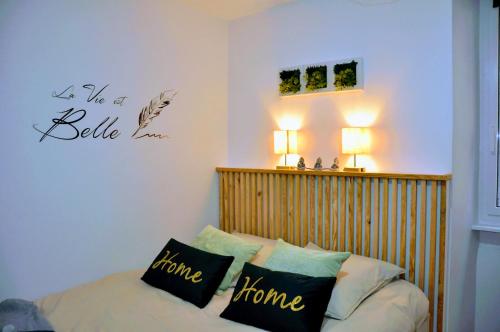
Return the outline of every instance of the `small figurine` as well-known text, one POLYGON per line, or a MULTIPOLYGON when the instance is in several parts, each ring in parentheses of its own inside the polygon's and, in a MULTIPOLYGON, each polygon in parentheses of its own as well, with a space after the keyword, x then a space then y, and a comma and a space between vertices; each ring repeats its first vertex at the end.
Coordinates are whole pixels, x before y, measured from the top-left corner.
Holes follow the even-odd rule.
POLYGON ((322 168, 322 161, 321 157, 318 157, 314 166, 314 169, 317 170, 322 170, 323 166, 322 168))
POLYGON ((335 157, 334 160, 333 164, 331 165, 331 169, 335 171, 338 171, 339 169, 339 161, 338 157, 335 157))
POLYGON ((302 157, 300 157, 300 158, 297 165, 297 169, 301 170, 305 170, 306 167, 304 158, 302 157))

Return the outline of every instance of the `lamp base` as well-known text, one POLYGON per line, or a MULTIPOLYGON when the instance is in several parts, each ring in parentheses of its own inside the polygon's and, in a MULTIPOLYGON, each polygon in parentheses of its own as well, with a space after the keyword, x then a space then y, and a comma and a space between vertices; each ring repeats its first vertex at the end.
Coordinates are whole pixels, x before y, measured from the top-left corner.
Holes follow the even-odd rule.
POLYGON ((366 172, 366 168, 362 167, 345 167, 344 166, 343 171, 348 172, 366 172))
POLYGON ((276 166, 276 169, 279 170, 295 170, 296 168, 296 166, 287 166, 280 165, 276 166))

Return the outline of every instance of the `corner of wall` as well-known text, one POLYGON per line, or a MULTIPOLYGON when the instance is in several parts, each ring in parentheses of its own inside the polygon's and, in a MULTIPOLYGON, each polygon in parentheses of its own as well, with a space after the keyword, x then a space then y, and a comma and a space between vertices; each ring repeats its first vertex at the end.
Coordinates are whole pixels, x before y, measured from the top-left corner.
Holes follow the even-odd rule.
POLYGON ((479 108, 478 51, 478 2, 473 0, 452 0, 452 7, 453 106, 453 184, 450 199, 450 220, 448 229, 449 241, 448 245, 446 287, 445 320, 445 331, 473 331, 475 323, 475 290, 478 240, 478 234, 472 231, 472 225, 477 217, 478 127, 479 108))

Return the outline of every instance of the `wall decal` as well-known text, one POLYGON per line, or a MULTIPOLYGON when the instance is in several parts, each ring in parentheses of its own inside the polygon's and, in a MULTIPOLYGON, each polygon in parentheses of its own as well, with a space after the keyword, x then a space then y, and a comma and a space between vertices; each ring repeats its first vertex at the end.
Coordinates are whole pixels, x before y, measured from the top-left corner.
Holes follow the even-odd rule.
POLYGON ((77 110, 72 108, 58 113, 64 114, 59 118, 52 118, 53 125, 45 131, 39 129, 35 123, 32 127, 42 135, 39 142, 42 142, 45 138, 50 137, 56 139, 70 141, 79 138, 86 138, 90 136, 91 138, 116 139, 120 134, 119 129, 112 129, 113 125, 118 121, 118 116, 109 122, 110 118, 108 115, 99 125, 93 129, 88 127, 81 130, 78 129, 74 124, 85 118, 87 111, 83 109, 77 110), (62 134, 52 133, 54 130, 63 125, 72 129, 72 134, 67 135, 67 130, 62 134))
POLYGON ((279 76, 280 81, 279 88, 280 96, 296 95, 327 92, 338 92, 346 90, 362 90, 364 85, 363 76, 363 60, 360 58, 352 58, 344 60, 324 62, 320 63, 304 65, 280 69, 279 76))
MULTIPOLYGON (((63 111, 58 112, 58 116, 51 119, 52 125, 46 129, 44 129, 36 123, 32 126, 34 130, 41 134, 39 142, 43 141, 47 138, 51 138, 66 141, 71 141, 80 138, 98 138, 110 140, 115 139, 121 135, 121 130, 117 128, 119 119, 118 115, 114 117, 107 116, 96 126, 89 127, 82 125, 81 121, 87 116, 88 111, 81 107, 71 107, 63 111)), ((173 90, 165 90, 158 97, 151 100, 148 105, 142 108, 139 114, 139 126, 134 132, 131 137, 136 139, 141 138, 152 138, 159 139, 169 137, 165 134, 149 133, 139 135, 141 130, 145 128, 171 103, 177 92, 173 90)), ((81 97, 80 103, 86 104, 91 103, 95 105, 105 105, 108 101, 106 93, 110 83, 98 88, 95 84, 84 84, 77 89, 74 85, 70 85, 59 91, 53 91, 51 97, 75 102, 81 97)), ((125 106, 128 96, 116 96, 112 99, 112 106, 116 108, 125 106)))
POLYGON ((166 106, 168 106, 177 93, 172 90, 166 90, 161 93, 159 97, 152 99, 149 104, 142 109, 139 115, 138 121, 139 125, 137 129, 132 135, 133 138, 153 137, 161 139, 168 136, 165 134, 153 134, 147 133, 136 137, 139 131, 147 127, 152 121, 155 117, 159 116, 166 106))

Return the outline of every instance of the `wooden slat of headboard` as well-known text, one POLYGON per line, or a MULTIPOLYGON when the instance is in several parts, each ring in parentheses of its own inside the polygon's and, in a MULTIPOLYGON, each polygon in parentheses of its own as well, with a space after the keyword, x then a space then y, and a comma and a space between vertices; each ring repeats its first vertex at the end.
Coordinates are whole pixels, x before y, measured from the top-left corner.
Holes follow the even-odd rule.
POLYGON ((314 223, 315 219, 315 202, 316 198, 315 197, 316 190, 315 189, 315 179, 312 175, 308 177, 309 187, 309 221, 308 219, 309 226, 307 231, 309 235, 308 237, 308 241, 312 241, 314 240, 315 232, 315 227, 314 223))
MULTIPOLYGON (((437 298, 438 302, 437 309, 437 314, 436 318, 437 322, 437 331, 443 331, 444 300, 444 276, 446 248, 445 244, 446 238, 446 229, 447 207, 447 185, 445 181, 441 181, 440 209, 439 238, 439 262, 438 285, 438 294, 437 298)), ((432 325, 430 330, 433 328, 432 325)))
POLYGON ((282 238, 288 242, 289 241, 288 236, 288 226, 287 228, 289 214, 287 200, 288 196, 287 189, 287 175, 280 175, 280 183, 281 187, 279 200, 280 204, 281 214, 282 217, 280 225, 280 229, 281 231, 278 237, 282 238))
POLYGON ((324 206, 323 195, 323 177, 316 177, 317 181, 317 215, 316 222, 317 220, 316 231, 316 242, 322 247, 324 246, 323 241, 324 226, 323 221, 323 210, 324 206))
POLYGON ((353 173, 322 171, 294 171, 218 168, 219 178, 219 194, 220 228, 226 231, 238 231, 274 239, 281 237, 289 242, 303 246, 311 240, 326 249, 351 252, 380 259, 398 264, 406 270, 406 278, 424 291, 429 298, 430 308, 430 331, 443 331, 445 249, 447 206, 447 187, 450 175, 391 174, 387 173, 353 173))
POLYGON ((242 219, 240 197, 240 178, 241 174, 239 173, 235 173, 235 181, 234 179, 235 185, 234 189, 235 191, 234 195, 235 197, 235 204, 234 208, 235 212, 235 218, 234 229, 239 232, 241 232, 241 228, 240 223, 236 221, 242 219))
POLYGON ((347 228, 346 226, 347 232, 347 247, 345 251, 354 252, 353 246, 354 242, 354 203, 355 205, 354 198, 354 185, 352 177, 346 178, 346 183, 348 195, 348 208, 346 212, 347 214, 347 228))
POLYGON ((410 184, 411 190, 411 210, 410 217, 411 215, 410 226, 410 253, 409 257, 410 261, 409 272, 409 281, 413 283, 415 282, 415 277, 416 245, 417 235, 416 231, 417 223, 417 184, 416 180, 412 180, 410 184))
POLYGON ((425 283, 424 275, 425 271, 425 260, 426 238, 426 228, 427 222, 426 218, 427 214, 427 188, 426 181, 422 181, 421 184, 420 214, 420 224, 419 247, 419 273, 418 280, 420 289, 424 289, 425 283))
POLYGON ((338 184, 339 182, 338 177, 334 177, 333 180, 333 199, 332 204, 333 208, 332 229, 332 241, 331 245, 328 249, 338 248, 338 227, 339 219, 338 215, 339 211, 338 204, 338 184))
POLYGON ((362 194, 363 194, 362 190, 363 178, 356 178, 356 219, 355 217, 356 222, 355 233, 356 231, 355 253, 362 256, 362 217, 363 207, 362 194))
POLYGON ((401 182, 401 214, 400 237, 400 261, 399 265, 406 268, 406 252, 407 218, 407 180, 402 179, 401 182))
POLYGON ((274 174, 269 174, 269 190, 268 194, 269 200, 269 238, 274 240, 275 236, 275 205, 274 198, 275 196, 274 192, 275 184, 274 174))
POLYGON ((307 187, 306 176, 302 175, 301 177, 300 175, 300 179, 301 185, 300 183, 301 193, 299 197, 304 198, 300 200, 301 219, 300 224, 301 229, 300 233, 300 237, 301 241, 300 242, 301 246, 307 245, 306 244, 307 240, 307 236, 305 233, 305 229, 307 229, 307 223, 306 225, 307 215, 307 199, 304 199, 307 195, 307 187))
POLYGON ((331 191, 331 177, 325 177, 325 239, 324 248, 328 248, 327 249, 331 248, 331 232, 330 228, 331 222, 331 212, 332 208, 331 191))
POLYGON ((390 260, 392 264, 397 264, 396 260, 397 254, 396 246, 398 234, 397 231, 397 225, 398 219, 397 221, 398 199, 398 179, 392 179, 391 182, 392 183, 391 188, 391 251, 390 260))
POLYGON ((286 223, 285 228, 286 230, 284 238, 286 240, 290 243, 294 243, 293 231, 295 227, 293 223, 294 213, 295 215, 294 199, 293 201, 294 189, 293 176, 287 174, 286 179, 286 195, 284 203, 287 210, 286 223))
POLYGON ((388 182, 389 182, 388 178, 383 178, 383 195, 382 202, 383 200, 382 217, 382 260, 388 261, 387 257, 388 245, 388 228, 389 206, 389 186, 388 182))
POLYGON ((365 194, 364 198, 365 206, 365 222, 364 220, 365 226, 364 247, 364 251, 363 256, 370 256, 371 240, 371 223, 372 218, 371 213, 371 179, 365 179, 365 194))
MULTIPOLYGON (((430 253, 436 253, 436 235, 437 231, 436 227, 437 223, 437 182, 432 180, 431 187, 431 196, 430 235, 430 253)), ((432 294, 434 296, 429 296, 429 304, 430 308, 434 309, 435 286, 435 273, 436 255, 431 255, 429 255, 429 265, 429 294, 432 294)), ((434 326, 433 315, 430 318, 430 326, 434 326)))
POLYGON ((339 231, 340 237, 339 242, 339 246, 332 249, 336 250, 345 251, 345 242, 346 242, 345 238, 346 218, 346 178, 344 177, 340 179, 340 191, 339 196, 340 194, 340 208, 339 231))

